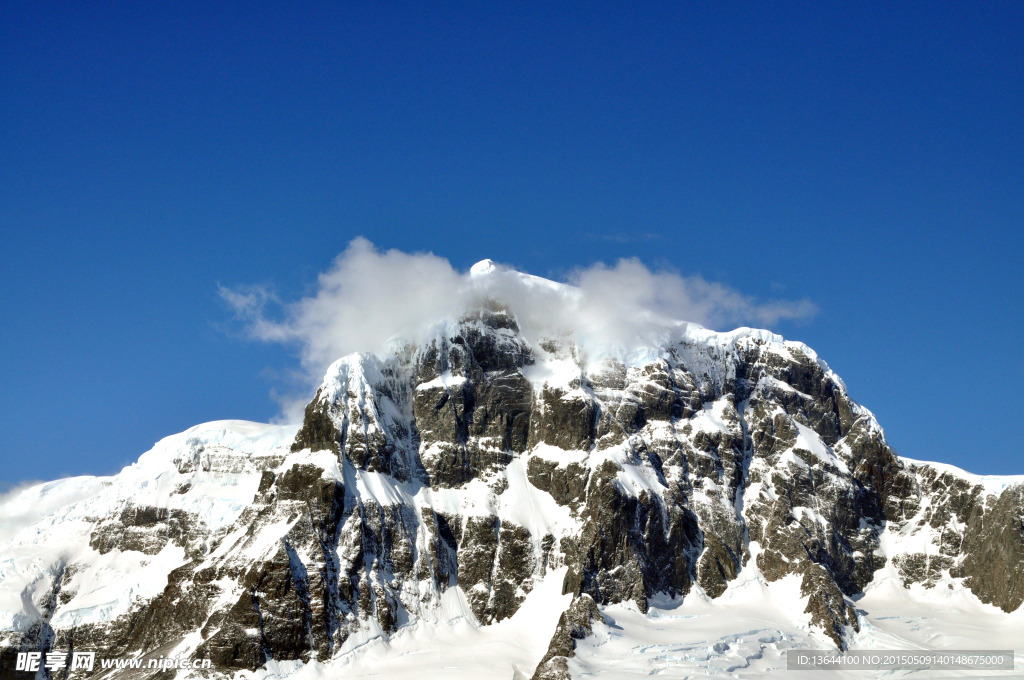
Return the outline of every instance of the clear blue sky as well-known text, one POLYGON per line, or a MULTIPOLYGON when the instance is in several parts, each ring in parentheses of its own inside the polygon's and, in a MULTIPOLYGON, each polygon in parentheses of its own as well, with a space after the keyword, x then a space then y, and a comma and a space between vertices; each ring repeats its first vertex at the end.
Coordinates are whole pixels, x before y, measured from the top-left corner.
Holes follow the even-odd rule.
POLYGON ((820 311, 814 319, 773 329, 813 346, 846 381, 853 397, 875 411, 898 452, 986 473, 1024 473, 1021 437, 1024 360, 1024 7, 1021 3, 516 3, 431 4, 355 3, 33 3, 6 0, 0 6, 0 476, 7 484, 66 475, 113 473, 164 436, 215 418, 270 419, 278 410, 270 394, 298 364, 289 350, 241 339, 216 287, 268 283, 288 300, 301 296, 352 238, 361 234, 383 248, 435 252, 462 269, 487 256, 556 279, 574 267, 629 256, 723 283, 752 296, 813 299, 820 311))

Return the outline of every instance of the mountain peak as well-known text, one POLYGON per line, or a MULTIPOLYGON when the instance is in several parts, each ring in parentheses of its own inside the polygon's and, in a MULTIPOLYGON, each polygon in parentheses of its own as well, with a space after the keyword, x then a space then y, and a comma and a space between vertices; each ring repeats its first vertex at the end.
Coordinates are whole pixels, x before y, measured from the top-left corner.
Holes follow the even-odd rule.
MULTIPOLYGON (((233 421, 212 422, 162 440, 135 465, 110 478, 73 478, 27 489, 0 507, 0 522, 14 516, 23 528, 0 539, 0 679, 17 654, 90 650, 102 659, 136 653, 209 659, 219 678, 260 671, 270 662, 319 662, 352 674, 420 677, 393 671, 409 648, 424 667, 465 666, 447 677, 508 678, 508 667, 535 668, 535 680, 566 679, 590 666, 663 671, 668 658, 691 674, 729 675, 738 662, 766 675, 785 662, 786 649, 823 646, 920 649, 939 636, 1007 649, 1024 634, 1024 545, 1017 530, 1024 503, 1022 478, 979 478, 947 466, 901 460, 889 447, 874 415, 851 399, 841 381, 810 348, 765 331, 742 328, 724 334, 693 326, 644 350, 629 350, 608 339, 607 352, 589 354, 569 335, 528 337, 505 311, 484 311, 471 318, 440 324, 438 332, 385 358, 358 352, 334 362, 298 429, 233 421), (674 626, 671 648, 648 654, 667 626, 674 626), (913 624, 898 628, 891 611, 902 606, 913 624), (457 620, 475 629, 470 639, 450 625, 457 620), (484 638, 501 654, 481 653, 484 638), (680 649, 704 650, 681 661, 680 649)), ((484 293, 510 280, 570 293, 574 288, 483 261, 470 269, 484 293)), ((285 676, 304 675, 295 664, 285 676)))
POLYGON ((473 265, 470 269, 470 275, 474 277, 489 275, 497 270, 496 264, 490 259, 484 259, 473 265))

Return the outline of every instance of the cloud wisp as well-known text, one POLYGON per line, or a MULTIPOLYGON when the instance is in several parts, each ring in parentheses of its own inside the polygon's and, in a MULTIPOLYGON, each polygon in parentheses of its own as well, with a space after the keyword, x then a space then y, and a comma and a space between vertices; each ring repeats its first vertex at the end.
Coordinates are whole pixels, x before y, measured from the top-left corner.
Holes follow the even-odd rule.
POLYGON ((566 283, 553 282, 490 263, 479 265, 469 272, 459 272, 445 259, 430 253, 407 253, 396 250, 380 251, 364 238, 357 238, 336 258, 328 270, 319 276, 315 294, 285 304, 269 291, 258 287, 220 289, 221 295, 257 340, 296 345, 304 370, 317 382, 330 362, 353 352, 382 352, 397 338, 413 340, 431 331, 441 319, 454 319, 490 300, 514 312, 526 337, 531 340, 552 334, 571 334, 579 345, 637 347, 668 339, 691 322, 713 329, 741 325, 770 326, 782 320, 809 318, 817 311, 809 300, 763 302, 723 285, 670 271, 652 271, 637 259, 621 259, 612 267, 600 263, 571 272, 566 283))

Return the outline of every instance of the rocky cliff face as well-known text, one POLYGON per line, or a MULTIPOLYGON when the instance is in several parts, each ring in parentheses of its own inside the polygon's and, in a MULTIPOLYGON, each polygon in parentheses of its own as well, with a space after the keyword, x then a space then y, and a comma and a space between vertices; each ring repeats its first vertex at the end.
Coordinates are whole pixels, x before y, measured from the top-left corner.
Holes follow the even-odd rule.
POLYGON ((808 624, 842 649, 859 626, 854 602, 879 569, 891 561, 907 585, 965 584, 983 601, 1013 612, 1024 599, 1024 486, 993 486, 948 468, 907 462, 893 454, 872 414, 850 399, 843 384, 810 349, 760 330, 720 334, 692 328, 680 342, 648 350, 588 356, 567 337, 528 343, 510 314, 484 310, 444 326, 426 343, 402 347, 383 359, 366 353, 343 358, 330 367, 298 430, 238 431, 240 426, 216 424, 164 441, 132 468, 0 546, 1 675, 11 677, 16 652, 89 649, 99 656, 188 654, 210 659, 219 673, 257 669, 272 660, 324 660, 414 621, 441 621, 463 615, 484 626, 511 617, 544 575, 563 572, 563 592, 572 596, 534 677, 568 678, 567 661, 605 604, 629 601, 644 612, 650 597, 720 597, 742 570, 756 570, 766 582, 797 576, 808 624))

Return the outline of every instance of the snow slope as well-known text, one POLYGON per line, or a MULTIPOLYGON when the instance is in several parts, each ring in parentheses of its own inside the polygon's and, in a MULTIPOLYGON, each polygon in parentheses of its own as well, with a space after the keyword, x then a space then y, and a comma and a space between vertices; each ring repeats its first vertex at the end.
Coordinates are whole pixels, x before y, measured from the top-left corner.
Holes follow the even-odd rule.
POLYGON ((151 598, 164 590, 168 572, 186 562, 183 550, 171 545, 151 557, 135 551, 115 550, 101 555, 89 543, 96 522, 116 514, 128 503, 189 511, 206 523, 215 532, 230 525, 251 502, 260 478, 257 460, 279 454, 293 439, 296 427, 270 425, 241 421, 218 421, 194 426, 184 432, 164 438, 134 464, 111 477, 75 477, 26 488, 0 506, 0 529, 7 538, 0 546, 0 630, 24 631, 36 622, 39 613, 31 603, 44 600, 54 578, 69 564, 88 565, 74 575, 66 590, 77 593, 52 620, 53 626, 71 626, 111 620, 127 611, 134 600, 151 598), (193 471, 182 473, 177 469, 179 462, 193 459, 199 462, 193 471), (185 483, 191 486, 183 493, 177 493, 185 483))

